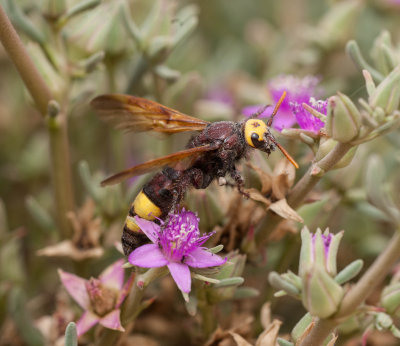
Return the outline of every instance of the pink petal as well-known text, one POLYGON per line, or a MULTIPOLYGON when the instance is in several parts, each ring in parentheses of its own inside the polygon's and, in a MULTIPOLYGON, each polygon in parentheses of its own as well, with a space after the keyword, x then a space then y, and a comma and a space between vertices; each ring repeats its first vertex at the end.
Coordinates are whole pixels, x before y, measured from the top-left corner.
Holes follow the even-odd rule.
POLYGON ((163 254, 157 244, 146 244, 136 249, 129 255, 128 260, 131 264, 141 267, 149 268, 154 267, 161 267, 167 265, 168 261, 163 254))
POLYGON ((139 227, 143 233, 145 233, 148 238, 154 243, 157 243, 159 238, 160 226, 155 223, 152 221, 147 220, 140 218, 137 215, 134 219, 136 223, 139 227))
POLYGON ((120 315, 120 309, 117 309, 112 311, 100 319, 99 323, 105 327, 109 329, 117 330, 123 332, 126 330, 121 326, 120 315))
POLYGON ((208 251, 204 250, 200 248, 198 248, 189 253, 185 258, 184 263, 192 267, 197 268, 203 268, 217 266, 224 264, 227 260, 227 259, 222 258, 219 256, 208 251))
POLYGON ((277 114, 273 121, 273 128, 277 129, 278 131, 282 131, 282 129, 286 128, 290 128, 296 123, 296 119, 294 115, 289 111, 287 112, 282 112, 277 114))
POLYGON ((185 293, 189 293, 191 289, 191 277, 189 268, 186 264, 174 262, 172 262, 168 264, 168 266, 169 270, 178 287, 181 291, 185 293))
POLYGON ((58 271, 61 280, 64 286, 73 299, 86 311, 90 305, 90 301, 85 284, 88 281, 75 275, 64 271, 60 269, 58 271))
POLYGON ((122 290, 119 295, 117 302, 115 306, 117 308, 119 308, 122 303, 129 292, 134 282, 135 278, 135 274, 132 274, 128 279, 124 286, 123 286, 122 290))
POLYGON ((122 289, 124 281, 124 270, 122 267, 124 260, 120 259, 106 268, 101 274, 99 277, 100 281, 107 287, 116 289, 118 291, 122 289))
MULTIPOLYGON (((248 117, 254 116, 256 114, 263 108, 267 105, 263 104, 258 104, 260 105, 255 105, 247 106, 242 109, 242 114, 248 117)), ((269 106, 259 115, 259 118, 265 118, 270 116, 273 110, 273 107, 269 106)))
POLYGON ((77 329, 77 335, 79 336, 85 333, 100 321, 100 317, 89 311, 85 311, 79 320, 76 325, 77 329))

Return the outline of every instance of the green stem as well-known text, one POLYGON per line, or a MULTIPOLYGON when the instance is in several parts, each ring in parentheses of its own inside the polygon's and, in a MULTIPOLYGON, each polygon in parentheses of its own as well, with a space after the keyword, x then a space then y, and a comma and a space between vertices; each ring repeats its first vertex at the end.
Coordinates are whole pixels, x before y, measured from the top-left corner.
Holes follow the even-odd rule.
POLYGON ((198 308, 201 316, 201 320, 204 339, 208 339, 211 334, 213 333, 216 328, 216 323, 215 312, 213 306, 209 304, 206 296, 206 292, 204 288, 199 288, 197 294, 199 303, 198 304, 198 308))
MULTIPOLYGON (((334 167, 352 147, 350 144, 344 143, 338 143, 332 151, 321 160, 311 165, 307 172, 303 176, 295 185, 287 196, 288 204, 294 209, 299 207, 312 189, 320 180, 324 175, 328 171, 334 167), (317 174, 313 174, 316 172, 320 172, 317 174)), ((259 248, 263 246, 270 233, 278 224, 283 219, 275 213, 269 211, 257 228, 255 238, 255 242, 259 248)))
POLYGON ((289 204, 293 208, 298 208, 302 203, 307 195, 312 189, 319 181, 325 173, 334 167, 352 147, 350 144, 344 143, 338 143, 332 151, 327 155, 319 161, 311 166, 306 173, 298 182, 290 192, 287 199, 289 204), (321 172, 317 175, 312 174, 317 170, 321 172))
POLYGON ((71 173, 69 147, 67 131, 67 121, 65 113, 59 113, 55 119, 50 118, 48 122, 49 141, 50 147, 51 168, 55 200, 55 205, 57 213, 58 224, 63 238, 70 238, 72 234, 72 230, 71 225, 67 217, 67 213, 74 210, 74 199, 71 173))
POLYGON ((123 307, 121 314, 121 320, 124 325, 126 325, 134 321, 140 312, 141 303, 144 293, 145 289, 143 288, 139 288, 137 284, 137 281, 135 281, 130 294, 127 299, 123 307))
POLYGON ((35 103, 42 116, 46 116, 48 103, 52 98, 51 93, 42 77, 36 68, 33 62, 30 58, 23 44, 1 5, 0 6, 0 40, 11 59, 15 65, 35 103))
MULTIPOLYGON (((71 228, 65 214, 69 211, 74 210, 74 203, 70 164, 68 137, 67 136, 67 124, 65 114, 58 114, 55 119, 49 119, 49 129, 52 171, 54 184, 55 202, 59 224, 59 227, 63 237, 69 237, 71 233, 71 228)), ((49 103, 53 98, 52 94, 27 52, 22 42, 3 9, 0 4, 0 40, 20 74, 38 109, 43 117, 47 116, 49 103)))
POLYGON ((323 344, 324 341, 339 323, 356 311, 357 307, 360 306, 376 287, 381 284, 387 274, 400 257, 400 231, 397 231, 389 242, 387 247, 382 254, 378 257, 361 278, 351 289, 345 296, 338 312, 331 319, 318 319, 314 327, 304 340, 300 344, 300 346, 315 346, 323 344))
MULTIPOLYGON (((162 267, 160 268, 152 268, 142 275, 136 275, 135 281, 127 298, 122 306, 121 317, 121 324, 127 328, 135 319, 145 306, 141 304, 145 289, 152 281, 169 273, 167 267, 162 267)), ((122 336, 121 332, 108 329, 105 329, 101 337, 96 343, 97 346, 103 346, 114 345, 118 339, 122 336)))

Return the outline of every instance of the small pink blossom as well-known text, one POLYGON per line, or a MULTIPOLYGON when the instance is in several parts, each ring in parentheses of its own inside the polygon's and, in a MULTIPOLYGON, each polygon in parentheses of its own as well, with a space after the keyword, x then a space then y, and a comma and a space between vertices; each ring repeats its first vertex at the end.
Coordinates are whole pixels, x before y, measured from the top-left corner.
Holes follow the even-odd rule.
POLYGON ((224 264, 226 260, 212 253, 201 247, 204 242, 208 240, 213 233, 201 236, 198 226, 199 220, 197 216, 192 212, 183 210, 178 214, 171 215, 169 221, 165 224, 161 221, 162 225, 140 218, 136 216, 135 221, 141 229, 153 243, 144 245, 134 250, 129 256, 128 261, 134 265, 147 268, 167 266, 179 289, 185 293, 189 293, 191 289, 191 276, 189 267, 198 268, 203 268, 217 266, 224 264))
MULTIPOLYGON (((291 128, 297 122, 302 129, 304 124, 303 118, 300 115, 298 116, 294 113, 292 104, 300 104, 305 103, 310 104, 310 98, 314 97, 319 99, 321 92, 318 86, 320 79, 311 75, 301 78, 291 75, 281 75, 269 80, 268 87, 273 103, 277 103, 285 90, 288 94, 280 106, 279 111, 275 117, 272 125, 276 130, 281 131, 285 128, 291 128)), ((254 105, 243 108, 242 113, 246 116, 251 116, 264 106, 262 105, 254 105)), ((259 117, 269 117, 273 111, 273 107, 267 107, 259 117)), ((304 122, 308 124, 308 120, 304 122)))
POLYGON ((133 281, 133 276, 124 284, 124 270, 122 267, 124 260, 120 259, 105 269, 100 275, 98 279, 94 278, 87 280, 59 269, 58 272, 61 280, 64 286, 73 299, 85 310, 77 324, 77 330, 78 336, 82 335, 98 323, 107 328, 120 331, 124 331, 120 321, 120 307, 128 293, 133 281))
MULTIPOLYGON (((324 122, 319 119, 305 109, 304 109, 303 105, 296 102, 291 102, 290 105, 292 111, 301 129, 308 130, 318 134, 320 129, 324 126, 324 122)), ((325 116, 327 113, 327 107, 328 101, 319 100, 317 101, 311 97, 307 102, 304 102, 325 116)))

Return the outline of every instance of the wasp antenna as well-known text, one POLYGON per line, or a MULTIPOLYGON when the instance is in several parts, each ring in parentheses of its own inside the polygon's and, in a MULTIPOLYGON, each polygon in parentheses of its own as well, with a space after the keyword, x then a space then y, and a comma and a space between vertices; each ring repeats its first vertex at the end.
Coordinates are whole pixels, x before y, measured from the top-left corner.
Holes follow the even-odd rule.
POLYGON ((271 106, 272 105, 267 105, 263 106, 257 110, 257 112, 252 115, 251 118, 257 118, 264 113, 264 112, 267 108, 271 106))
POLYGON ((279 108, 284 100, 287 94, 287 93, 285 90, 282 95, 276 105, 273 112, 272 113, 266 125, 270 127, 272 124, 274 116, 276 115, 279 109, 279 108))
POLYGON ((280 150, 288 160, 288 161, 294 165, 297 170, 299 167, 299 165, 297 163, 290 155, 278 142, 274 141, 275 144, 280 150))

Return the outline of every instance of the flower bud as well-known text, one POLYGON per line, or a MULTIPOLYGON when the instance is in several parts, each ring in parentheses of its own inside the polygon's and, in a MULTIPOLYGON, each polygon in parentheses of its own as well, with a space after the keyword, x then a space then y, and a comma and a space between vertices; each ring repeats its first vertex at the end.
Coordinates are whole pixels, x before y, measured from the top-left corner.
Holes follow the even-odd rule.
POLYGON ((383 308, 385 308, 386 312, 390 315, 392 315, 398 317, 400 316, 400 282, 395 282, 385 287, 381 295, 380 301, 383 308))
POLYGON ((376 88, 376 89, 369 98, 369 103, 372 108, 380 107, 384 110, 385 114, 391 114, 394 110, 398 109, 400 100, 400 67, 396 67, 376 88))
MULTIPOLYGON (((337 144, 338 142, 332 139, 333 138, 329 138, 326 140, 321 142, 315 157, 316 161, 319 161, 325 157, 326 155, 330 153, 337 144)), ((331 169, 337 169, 345 167, 349 165, 352 161, 354 157, 357 147, 353 147, 346 153, 338 163, 334 165, 331 169)))
POLYGON ((345 95, 339 92, 338 91, 337 95, 330 97, 328 101, 327 121, 325 125, 326 130, 329 136, 338 141, 344 143, 348 142, 355 138, 358 135, 361 124, 361 117, 360 113, 352 101, 345 95))
POLYGON ((333 235, 327 229, 323 235, 319 228, 314 235, 310 233, 307 227, 304 227, 301 232, 302 245, 301 246, 299 269, 299 276, 303 278, 308 269, 317 266, 324 269, 329 275, 334 276, 336 275, 336 257, 340 241, 343 235, 343 231, 333 235))
POLYGON ((303 284, 302 301, 304 306, 312 316, 316 316, 320 318, 327 318, 336 312, 343 297, 344 291, 342 287, 319 265, 315 265, 314 267, 310 268, 307 272, 303 274, 303 284))

